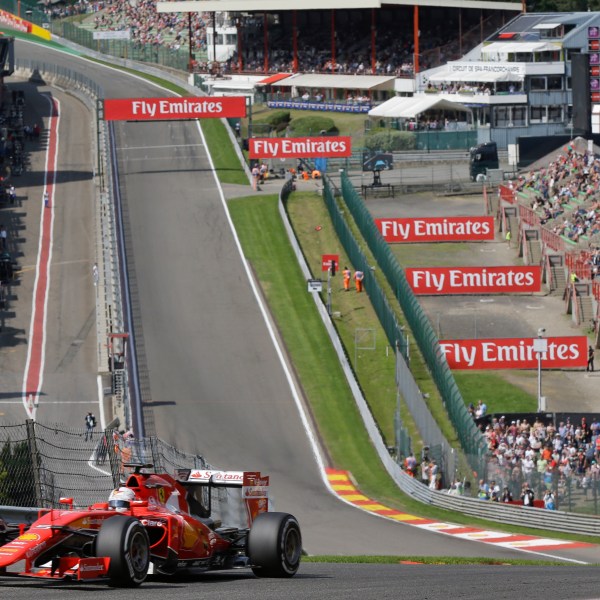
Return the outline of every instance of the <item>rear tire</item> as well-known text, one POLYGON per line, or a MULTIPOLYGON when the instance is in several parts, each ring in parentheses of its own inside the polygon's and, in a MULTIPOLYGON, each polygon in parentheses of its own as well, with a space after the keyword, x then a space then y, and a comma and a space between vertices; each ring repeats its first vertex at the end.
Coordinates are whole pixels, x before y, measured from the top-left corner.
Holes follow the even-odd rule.
POLYGON ((302 551, 302 541, 300 527, 295 517, 286 513, 268 512, 259 514, 254 521, 248 537, 247 552, 253 573, 259 577, 266 577, 281 578, 294 576, 299 568, 302 551))
POLYGON ((140 585, 146 579, 150 561, 150 548, 148 535, 144 527, 136 518, 117 515, 104 521, 96 539, 96 556, 110 558, 109 573, 110 585, 116 587, 134 587, 140 585))

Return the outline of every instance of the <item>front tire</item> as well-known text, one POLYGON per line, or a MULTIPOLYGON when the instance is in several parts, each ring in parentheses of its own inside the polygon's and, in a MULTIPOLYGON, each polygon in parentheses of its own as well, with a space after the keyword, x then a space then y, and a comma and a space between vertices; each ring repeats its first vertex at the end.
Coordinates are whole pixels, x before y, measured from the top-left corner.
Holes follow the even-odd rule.
POLYGON ((259 577, 266 577, 281 578, 294 576, 299 568, 302 551, 302 541, 300 528, 297 520, 291 515, 286 513, 266 512, 258 515, 254 521, 248 536, 247 552, 254 574, 259 577))
POLYGON ((146 579, 150 561, 150 548, 148 535, 144 527, 136 518, 117 515, 104 521, 96 539, 96 557, 110 557, 109 574, 110 585, 116 587, 134 587, 140 585, 146 579))

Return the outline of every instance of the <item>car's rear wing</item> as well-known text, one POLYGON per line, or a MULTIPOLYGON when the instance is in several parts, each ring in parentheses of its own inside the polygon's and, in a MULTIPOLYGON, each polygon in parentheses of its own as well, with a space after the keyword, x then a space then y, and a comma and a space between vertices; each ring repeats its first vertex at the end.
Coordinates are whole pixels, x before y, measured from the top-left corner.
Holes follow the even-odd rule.
POLYGON ((179 482, 187 484, 194 484, 219 487, 242 487, 244 483, 244 479, 245 473, 240 471, 224 471, 200 469, 178 469, 176 472, 176 477, 179 482))
POLYGON ((269 477, 257 472, 223 471, 200 469, 177 469, 176 474, 177 480, 185 485, 195 485, 213 487, 241 488, 243 501, 245 506, 248 525, 250 527, 257 514, 269 511, 269 496, 268 492, 269 482, 269 477))

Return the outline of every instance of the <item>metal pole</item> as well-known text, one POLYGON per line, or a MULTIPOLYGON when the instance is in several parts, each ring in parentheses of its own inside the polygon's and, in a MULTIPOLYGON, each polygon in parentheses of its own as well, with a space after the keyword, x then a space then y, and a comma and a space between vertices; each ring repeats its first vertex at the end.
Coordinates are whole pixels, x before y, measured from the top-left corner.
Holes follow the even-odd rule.
POLYGON ((246 106, 248 122, 247 131, 248 131, 247 135, 249 139, 253 137, 252 113, 252 102, 251 100, 248 96, 246 99, 246 106))
POLYGON ((541 371, 542 357, 542 353, 538 351, 538 409, 537 407, 538 414, 542 409, 541 405, 542 387, 542 379, 541 381, 542 376, 541 371))
POLYGON ((548 351, 548 339, 543 337, 546 331, 543 327, 538 330, 538 337, 533 339, 533 350, 538 354, 538 412, 542 412, 545 408, 542 401, 542 376, 541 372, 542 366, 542 355, 548 351))
POLYGON ((188 15, 188 29, 189 47, 189 51, 188 68, 190 73, 193 73, 193 63, 194 59, 193 54, 192 39, 193 35, 192 28, 192 14, 191 11, 188 15))
POLYGON ((217 63, 216 48, 216 12, 212 12, 213 35, 213 63, 217 63))
POLYGON ((331 318, 332 312, 332 301, 331 278, 331 266, 328 270, 327 289, 327 308, 328 314, 331 318))

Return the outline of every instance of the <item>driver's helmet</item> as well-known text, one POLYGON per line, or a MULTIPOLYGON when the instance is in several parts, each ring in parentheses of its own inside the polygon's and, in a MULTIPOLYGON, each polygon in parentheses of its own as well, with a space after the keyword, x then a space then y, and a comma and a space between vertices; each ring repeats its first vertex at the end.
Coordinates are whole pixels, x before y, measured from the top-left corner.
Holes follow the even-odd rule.
POLYGON ((132 502, 135 500, 135 495, 134 491, 126 487, 121 487, 112 491, 109 497, 108 508, 114 510, 121 512, 129 510, 132 502))

